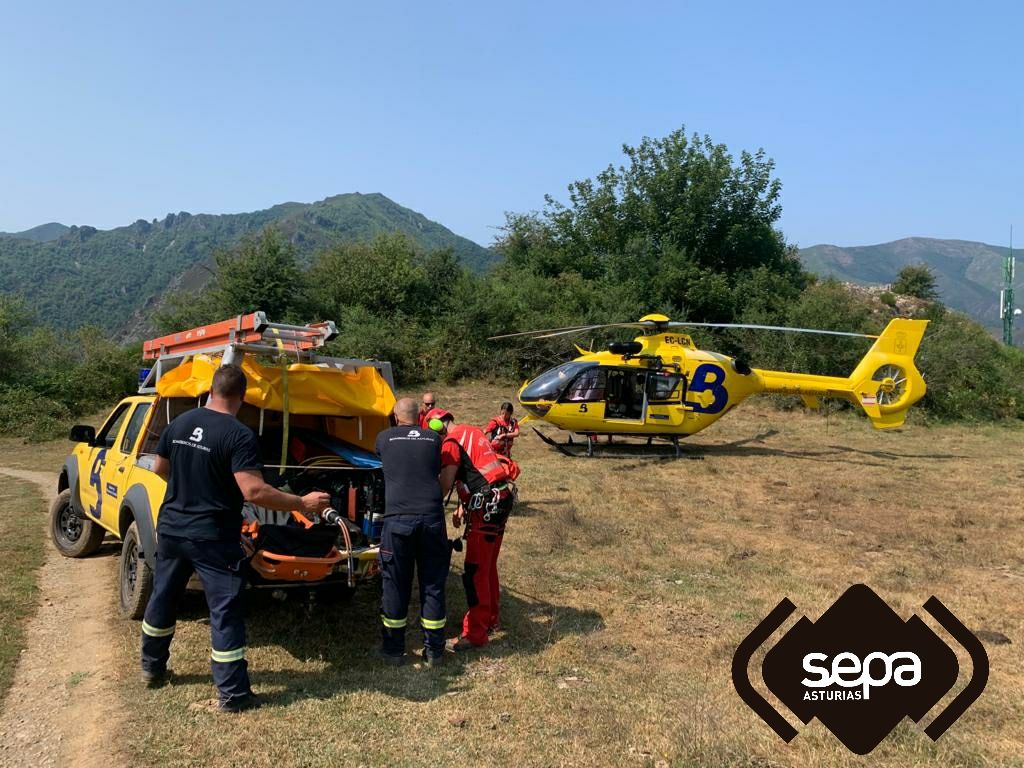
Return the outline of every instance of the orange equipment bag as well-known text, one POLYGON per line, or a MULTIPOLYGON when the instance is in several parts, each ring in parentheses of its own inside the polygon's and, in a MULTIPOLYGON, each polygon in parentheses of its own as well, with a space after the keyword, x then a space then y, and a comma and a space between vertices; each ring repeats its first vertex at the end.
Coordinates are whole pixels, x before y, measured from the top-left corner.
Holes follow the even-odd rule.
POLYGON ((509 457, 502 454, 498 454, 498 459, 505 467, 508 476, 508 480, 515 481, 519 476, 521 471, 519 465, 509 457))

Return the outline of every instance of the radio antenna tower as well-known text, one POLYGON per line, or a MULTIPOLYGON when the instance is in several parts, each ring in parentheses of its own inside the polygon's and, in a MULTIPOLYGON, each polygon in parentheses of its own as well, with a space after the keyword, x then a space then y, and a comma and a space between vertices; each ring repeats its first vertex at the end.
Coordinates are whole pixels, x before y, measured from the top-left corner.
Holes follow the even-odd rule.
POLYGON ((1003 279, 1003 285, 1000 298, 1000 316, 1003 326, 1003 340, 1006 345, 1013 346, 1014 342, 1013 332, 1014 308, 1014 288, 1015 258, 1013 254, 1013 228, 1011 224, 1010 231, 1010 245, 1008 255, 1004 258, 1003 279))

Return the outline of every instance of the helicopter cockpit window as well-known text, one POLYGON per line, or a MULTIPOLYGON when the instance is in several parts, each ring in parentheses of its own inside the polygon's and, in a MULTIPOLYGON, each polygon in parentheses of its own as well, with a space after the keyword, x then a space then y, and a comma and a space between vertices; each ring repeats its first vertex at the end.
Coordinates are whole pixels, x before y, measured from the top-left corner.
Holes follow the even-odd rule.
POLYGON ((658 372, 649 375, 647 382, 648 402, 680 402, 682 393, 677 390, 682 379, 682 374, 658 372))
POLYGON ((571 361, 558 366, 543 373, 527 385, 520 394, 520 401, 556 400, 569 383, 581 372, 589 368, 598 368, 597 363, 577 361, 571 361))
POLYGON ((604 371, 599 366, 582 371, 569 385, 560 400, 572 402, 592 402, 603 401, 605 397, 606 376, 604 371))

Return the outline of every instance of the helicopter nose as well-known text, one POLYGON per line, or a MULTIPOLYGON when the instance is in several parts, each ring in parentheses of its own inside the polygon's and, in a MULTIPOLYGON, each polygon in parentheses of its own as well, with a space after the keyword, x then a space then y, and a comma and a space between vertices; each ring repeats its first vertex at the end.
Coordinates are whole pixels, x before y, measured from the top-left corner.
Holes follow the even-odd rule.
POLYGON ((551 407, 551 404, 543 404, 535 402, 524 402, 520 399, 520 403, 527 412, 534 416, 542 418, 547 414, 551 407))

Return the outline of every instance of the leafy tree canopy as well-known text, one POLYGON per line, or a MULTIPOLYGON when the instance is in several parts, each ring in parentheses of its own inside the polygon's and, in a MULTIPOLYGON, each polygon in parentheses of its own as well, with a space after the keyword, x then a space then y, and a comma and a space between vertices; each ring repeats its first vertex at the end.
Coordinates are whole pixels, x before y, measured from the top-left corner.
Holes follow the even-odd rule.
POLYGON ((901 269, 892 288, 895 293, 914 297, 925 300, 936 300, 939 295, 935 276, 931 268, 925 264, 907 265, 901 269))
POLYGON ((567 205, 547 195, 543 213, 509 214, 496 246, 511 267, 550 277, 572 271, 584 277, 626 287, 632 295, 648 305, 666 306, 693 319, 730 319, 738 310, 734 290, 741 275, 760 269, 779 275, 799 291, 806 281, 794 252, 775 225, 782 211, 779 202, 781 183, 773 177, 774 163, 762 151, 741 153, 737 162, 723 145, 680 129, 661 139, 644 138, 638 147, 623 146, 626 164, 609 166, 594 178, 571 183, 567 205))

